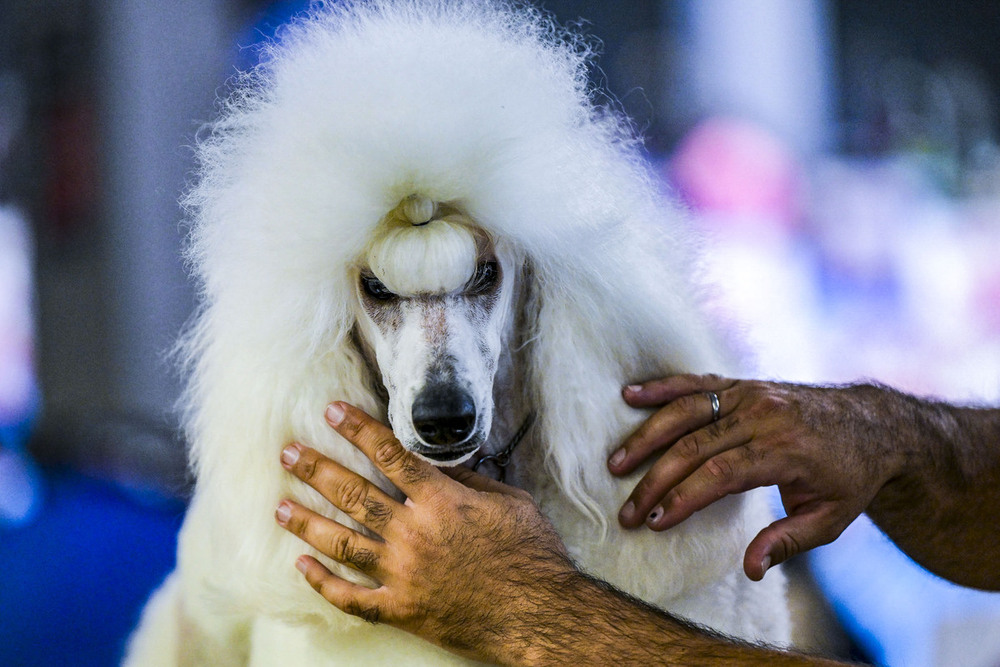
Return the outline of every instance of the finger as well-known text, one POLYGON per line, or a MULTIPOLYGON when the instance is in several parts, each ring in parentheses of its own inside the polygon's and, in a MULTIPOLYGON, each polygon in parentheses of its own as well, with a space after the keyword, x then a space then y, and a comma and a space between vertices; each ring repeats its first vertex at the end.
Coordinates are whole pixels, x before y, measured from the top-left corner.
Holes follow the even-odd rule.
POLYGON ((523 490, 516 487, 510 486, 492 478, 483 475, 463 466, 458 466, 441 469, 445 474, 466 486, 477 491, 496 493, 511 496, 517 496, 528 495, 523 490))
POLYGON ((677 525, 697 511, 728 495, 744 492, 754 488, 789 482, 789 471, 762 457, 749 443, 740 447, 728 450, 709 459, 689 476, 669 491, 660 504, 653 508, 646 517, 646 525, 655 530, 663 530, 677 525))
POLYGON ((331 426, 342 436, 357 447, 409 498, 418 501, 436 491, 444 477, 441 472, 429 463, 420 459, 405 449, 395 437, 391 430, 359 409, 344 402, 334 402, 328 406, 326 417, 331 426))
POLYGON ((382 621, 380 589, 371 589, 348 581, 334 574, 313 557, 304 555, 296 561, 296 566, 304 575, 309 585, 328 601, 342 611, 373 623, 382 621))
MULTIPOLYGON (((702 427, 712 425, 715 415, 711 400, 704 392, 684 395, 671 401, 642 423, 637 430, 625 440, 620 448, 609 457, 608 464, 609 469, 613 474, 622 475, 628 474, 655 452, 672 445, 681 437, 702 427)), ((733 392, 721 390, 717 394, 719 401, 719 414, 721 419, 730 412, 740 399, 733 392)))
POLYGON ((274 516, 281 526, 324 554, 338 562, 364 573, 377 576, 384 544, 288 500, 284 500, 279 505, 274 516))
POLYGON ((652 465, 636 486, 623 506, 619 516, 622 526, 635 527, 646 521, 658 523, 659 515, 650 516, 656 506, 669 492, 688 478, 713 457, 727 451, 747 446, 753 437, 753 431, 735 415, 730 415, 689 434, 680 439, 652 465))
POLYGON ((399 503, 363 477, 316 451, 297 443, 293 443, 284 449, 281 456, 282 465, 297 477, 314 488, 344 513, 380 535, 389 531, 393 513, 402 508, 399 503))
POLYGON ((662 405, 686 395, 713 391, 717 392, 734 387, 740 381, 712 374, 703 375, 687 374, 680 374, 639 384, 628 385, 623 391, 623 397, 630 406, 637 407, 649 407, 662 405))
POLYGON ((747 577, 754 581, 760 581, 768 569, 796 555, 831 542, 840 535, 853 518, 848 520, 828 510, 815 511, 782 518, 763 529, 750 543, 745 553, 743 568, 747 577))

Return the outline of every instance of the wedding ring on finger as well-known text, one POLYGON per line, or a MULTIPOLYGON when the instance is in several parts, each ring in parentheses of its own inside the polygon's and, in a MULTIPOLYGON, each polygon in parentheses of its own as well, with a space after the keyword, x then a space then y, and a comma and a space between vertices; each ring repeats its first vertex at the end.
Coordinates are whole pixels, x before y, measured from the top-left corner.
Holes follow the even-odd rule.
POLYGON ((713 390, 705 392, 706 397, 710 400, 712 409, 712 415, 711 422, 716 422, 720 416, 720 403, 718 395, 713 390))

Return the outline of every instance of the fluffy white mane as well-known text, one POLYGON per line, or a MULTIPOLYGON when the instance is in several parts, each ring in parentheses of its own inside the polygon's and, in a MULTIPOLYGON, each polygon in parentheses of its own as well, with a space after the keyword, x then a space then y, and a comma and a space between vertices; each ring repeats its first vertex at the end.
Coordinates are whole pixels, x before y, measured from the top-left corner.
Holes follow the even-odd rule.
MULTIPOLYGON (((348 400, 384 419, 385 413, 363 360, 351 340, 356 298, 351 268, 369 260, 396 289, 406 288, 396 260, 425 234, 372 246, 376 233, 406 235, 402 227, 377 232, 385 216, 412 193, 454 206, 494 239, 524 257, 531 267, 528 400, 537 413, 532 446, 543 447, 544 475, 586 516, 606 529, 622 502, 605 467, 606 456, 643 416, 622 403, 621 385, 674 372, 731 372, 699 313, 688 253, 690 232, 648 171, 627 122, 618 113, 594 104, 587 76, 590 47, 534 10, 485 0, 334 2, 288 28, 257 69, 242 77, 207 139, 200 143, 198 180, 184 201, 192 224, 188 258, 201 287, 202 308, 184 346, 191 377, 185 401, 202 520, 219 526, 216 533, 245 562, 258 564, 263 587, 276 557, 292 562, 299 545, 272 524, 270 516, 279 498, 290 495, 321 505, 277 469, 278 452, 291 439, 308 443, 373 477, 368 461, 334 436, 321 417, 329 400, 348 400)), ((443 285, 465 280, 473 269, 475 240, 462 219, 445 228, 443 285)), ((741 538, 723 522, 704 544, 729 541, 738 563, 741 538)), ((703 577, 717 576, 711 553, 704 553, 703 577)), ((289 575, 274 584, 274 592, 292 587, 289 575)))

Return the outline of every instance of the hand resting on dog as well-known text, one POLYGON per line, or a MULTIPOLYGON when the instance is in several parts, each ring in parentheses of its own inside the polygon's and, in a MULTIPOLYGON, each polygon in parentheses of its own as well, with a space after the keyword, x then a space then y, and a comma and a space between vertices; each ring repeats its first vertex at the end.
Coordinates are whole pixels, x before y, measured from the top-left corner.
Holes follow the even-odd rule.
POLYGON ((620 664, 685 664, 766 662, 773 665, 822 664, 821 660, 730 641, 688 624, 580 572, 570 560, 559 537, 526 493, 462 468, 449 470, 451 477, 405 450, 390 430, 353 406, 334 402, 327 419, 340 434, 361 449, 407 497, 405 503, 398 502, 361 477, 311 449, 294 443, 282 452, 282 465, 375 535, 371 538, 285 499, 275 512, 279 524, 334 560, 365 573, 381 584, 375 590, 345 581, 310 556, 301 556, 295 564, 314 588, 337 608, 368 620, 393 625, 466 657, 509 665, 605 665, 611 655, 620 664))
POLYGON ((1000 569, 996 568, 1000 545, 1000 409, 967 408, 919 399, 885 387, 872 385, 822 387, 688 375, 681 375, 627 387, 622 395, 632 407, 659 408, 609 459, 609 471, 620 476, 632 472, 641 462, 660 454, 621 509, 619 520, 626 528, 646 525, 655 530, 666 530, 723 496, 762 486, 777 485, 788 516, 763 529, 749 546, 743 563, 747 577, 760 580, 767 568, 809 549, 832 541, 863 511, 902 549, 924 567, 959 584, 986 589, 1000 589, 1000 569), (718 395, 718 418, 713 422, 712 401, 706 391, 718 395))
MULTIPOLYGON (((303 555, 296 564, 313 587, 337 607, 370 621, 388 623, 421 636, 457 653, 475 656, 493 634, 513 635, 529 610, 550 607, 569 581, 579 576, 568 559, 563 544, 526 493, 464 469, 453 469, 461 484, 404 449, 389 429, 352 406, 335 403, 330 412, 343 405, 343 420, 335 428, 368 456, 407 497, 405 504, 397 502, 363 478, 306 447, 294 443, 281 456, 285 467, 379 537, 370 538, 286 500, 276 512, 280 524, 331 558, 363 572, 383 584, 374 591, 334 576, 315 559, 303 555), (488 573, 489 581, 468 580, 467 573, 488 573), (513 578, 492 577, 500 572, 516 574, 513 578)), ((488 658, 506 663, 514 657, 490 653, 488 658)), ((495 649, 516 650, 512 644, 495 649)))

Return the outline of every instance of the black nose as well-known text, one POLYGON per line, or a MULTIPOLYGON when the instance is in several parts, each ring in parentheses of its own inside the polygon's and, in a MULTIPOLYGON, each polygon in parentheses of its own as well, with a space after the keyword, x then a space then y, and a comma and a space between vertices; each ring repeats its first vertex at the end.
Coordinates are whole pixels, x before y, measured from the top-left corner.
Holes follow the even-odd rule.
POLYGON ((475 427, 476 415, 475 403, 470 395, 462 389, 449 385, 431 385, 420 392, 413 405, 411 415, 414 426, 419 436, 426 444, 440 446, 456 445, 468 439, 475 427))

